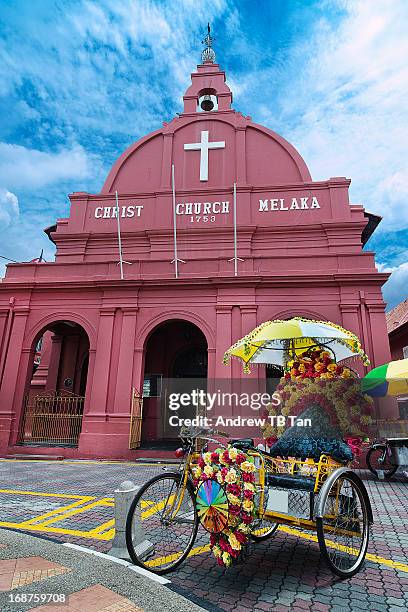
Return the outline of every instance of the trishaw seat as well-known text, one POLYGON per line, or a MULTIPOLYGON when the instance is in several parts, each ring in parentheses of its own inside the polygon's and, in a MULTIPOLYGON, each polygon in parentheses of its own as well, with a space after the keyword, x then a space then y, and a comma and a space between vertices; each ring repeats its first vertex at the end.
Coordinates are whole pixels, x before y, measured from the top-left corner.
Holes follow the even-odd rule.
POLYGON ((268 486, 275 487, 308 491, 313 492, 315 485, 315 477, 309 477, 299 474, 288 474, 280 473, 276 474, 266 473, 266 483, 268 486))
POLYGON ((305 459, 310 458, 319 461, 321 455, 327 455, 342 463, 347 463, 353 459, 353 455, 349 446, 341 439, 328 439, 321 437, 293 437, 285 434, 270 448, 270 455, 274 457, 296 457, 300 459, 305 459))

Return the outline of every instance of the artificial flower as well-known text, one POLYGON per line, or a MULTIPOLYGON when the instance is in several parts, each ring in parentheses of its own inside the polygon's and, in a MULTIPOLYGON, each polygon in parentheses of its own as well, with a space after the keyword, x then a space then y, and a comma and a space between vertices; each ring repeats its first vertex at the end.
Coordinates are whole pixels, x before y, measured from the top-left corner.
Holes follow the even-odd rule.
POLYGON ((225 481, 228 483, 235 483, 237 479, 237 474, 234 468, 231 468, 227 473, 225 477, 225 481))
POLYGON ((254 472, 256 468, 255 467, 254 463, 253 463, 249 461, 245 461, 240 466, 243 471, 246 472, 251 473, 249 472, 254 472))
POLYGON ((203 456, 204 463, 208 465, 212 463, 211 453, 209 452, 205 452, 203 456))
POLYGON ((227 491, 235 495, 240 495, 241 491, 241 488, 235 483, 231 484, 228 484, 227 487, 227 491))
POLYGON ((211 478, 214 474, 214 469, 210 465, 206 465, 204 469, 204 473, 206 474, 208 478, 211 478))
POLYGON ((244 490, 250 491, 253 492, 255 491, 255 485, 250 482, 244 482, 244 490))
POLYGON ((231 493, 227 493, 227 497, 230 503, 231 503, 238 506, 240 504, 240 500, 238 497, 231 493))
POLYGON ((236 448, 232 447, 230 447, 228 452, 229 454, 229 458, 233 461, 235 461, 236 460, 238 455, 238 451, 236 448))
POLYGON ((247 539, 246 535, 239 530, 235 530, 234 534, 236 538, 241 544, 246 542, 247 540, 247 539))
POLYGON ((214 545, 212 549, 212 551, 216 558, 220 558, 222 555, 222 550, 220 546, 218 545, 214 545))
POLYGON ((239 550, 241 549, 241 545, 239 541, 233 532, 229 534, 228 538, 230 545, 233 550, 239 550))
POLYGON ((225 566, 229 567, 232 563, 232 560, 230 554, 226 552, 223 552, 222 556, 222 560, 225 566))

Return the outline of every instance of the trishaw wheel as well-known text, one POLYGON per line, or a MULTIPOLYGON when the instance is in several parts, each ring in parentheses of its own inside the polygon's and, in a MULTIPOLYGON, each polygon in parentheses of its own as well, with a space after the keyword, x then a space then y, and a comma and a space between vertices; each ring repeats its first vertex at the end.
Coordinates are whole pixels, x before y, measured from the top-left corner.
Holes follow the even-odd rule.
POLYGON ((155 476, 143 486, 136 495, 130 507, 126 524, 126 542, 129 554, 134 563, 157 574, 164 574, 174 569, 184 561, 193 546, 196 537, 198 526, 198 517, 195 502, 194 489, 189 480, 184 488, 181 484, 181 475, 177 473, 155 476))
POLYGON ((251 530, 250 535, 252 540, 256 542, 261 542, 271 537, 276 531, 279 525, 278 523, 272 523, 268 521, 264 520, 260 520, 255 523, 255 525, 251 526, 251 530))
POLYGON ((316 518, 318 540, 321 552, 332 571, 343 578, 351 577, 359 570, 364 560, 368 546, 369 534, 369 512, 365 495, 364 486, 356 475, 342 473, 335 479, 326 493, 322 505, 323 510, 322 516, 316 518))
POLYGON ((366 461, 368 469, 378 478, 378 471, 384 471, 384 478, 389 478, 393 476, 399 467, 391 464, 386 455, 385 461, 381 464, 380 459, 383 455, 384 451, 384 447, 379 448, 372 448, 367 452, 366 461))

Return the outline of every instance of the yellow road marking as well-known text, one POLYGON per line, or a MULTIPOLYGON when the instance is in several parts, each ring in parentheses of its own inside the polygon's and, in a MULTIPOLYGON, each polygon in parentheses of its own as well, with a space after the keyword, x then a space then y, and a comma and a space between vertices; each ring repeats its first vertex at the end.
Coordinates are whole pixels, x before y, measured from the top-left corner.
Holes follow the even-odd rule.
MULTIPOLYGON (((384 558, 380 556, 370 553, 366 553, 366 559, 373 562, 378 564, 382 564, 404 572, 408 572, 408 565, 403 563, 384 558)), ((306 534, 298 530, 280 525, 279 530, 292 535, 316 542, 318 541, 317 536, 310 534, 306 534)), ((344 546, 331 541, 332 540, 326 540, 329 547, 347 552, 350 550, 344 546)))
POLYGON ((172 495, 168 498, 159 502, 156 503, 151 507, 147 510, 141 513, 141 516, 142 520, 145 520, 165 507, 167 503, 173 504, 175 497, 174 493, 173 495, 172 495))
POLYGON ((41 527, 47 527, 53 523, 60 522, 66 519, 92 509, 98 506, 110 506, 110 504, 106 504, 105 498, 100 500, 92 501, 92 502, 84 506, 74 508, 63 514, 59 516, 54 516, 48 520, 41 523, 41 527))
MULTIPOLYGON (((368 561, 394 568, 394 569, 408 573, 408 565, 403 563, 384 558, 371 553, 367 553, 366 558, 368 561)), ((277 529, 290 535, 302 538, 314 542, 318 542, 318 537, 312 534, 304 533, 298 530, 282 525, 277 529)), ((182 553, 175 553, 175 554, 162 557, 146 562, 149 567, 156 567, 177 559, 182 553)), ((204 546, 193 548, 190 552, 188 556, 193 556, 207 552, 211 549, 209 544, 204 546)), ((332 548, 336 548, 340 550, 348 551, 347 547, 340 545, 328 540, 327 545, 332 548)))
POLYGON ((85 538, 95 539, 97 540, 108 541, 112 539, 114 530, 109 531, 104 534, 99 534, 93 535, 92 531, 84 531, 60 528, 47 527, 45 530, 42 526, 34 525, 23 526, 25 525, 20 523, 6 522, 0 522, 0 527, 10 528, 15 529, 20 529, 26 531, 31 531, 53 533, 61 535, 70 535, 85 538))
MULTIPOLYGON (((115 530, 111 529, 103 533, 104 529, 99 529, 103 526, 106 530, 106 523, 91 530, 87 531, 83 531, 49 526, 53 523, 64 520, 66 518, 86 511, 95 506, 114 507, 114 499, 106 497, 98 500, 95 496, 89 496, 72 494, 48 493, 29 491, 25 491, 10 489, 0 489, 0 493, 18 495, 24 495, 65 499, 73 499, 77 501, 65 506, 55 509, 44 514, 22 522, 0 521, 0 527, 19 529, 29 531, 44 531, 57 534, 68 535, 107 541, 113 539, 115 530), (80 504, 91 502, 84 506, 80 504)), ((113 519, 110 526, 115 523, 113 519)))
POLYGON ((89 533, 96 534, 94 535, 99 534, 109 529, 111 530, 112 526, 113 528, 115 523, 115 518, 110 520, 100 525, 89 532, 89 533))
MULTIPOLYGON (((68 535, 105 541, 111 540, 114 536, 114 518, 88 531, 84 531, 62 528, 50 527, 51 523, 60 521, 99 505, 113 507, 114 499, 108 497, 96 500, 96 496, 90 496, 71 494, 36 492, 11 489, 0 489, 0 494, 23 495, 79 500, 69 505, 56 509, 44 514, 20 523, 5 521, 0 521, 0 527, 23 529, 29 531, 44 531, 64 535, 68 535), (97 500, 84 506, 80 504, 97 500), (49 520, 43 521, 43 518, 50 518, 49 520)), ((408 565, 403 563, 382 557, 371 553, 366 553, 366 560, 383 565, 408 573, 408 565)), ((278 529, 282 532, 314 542, 318 542, 318 537, 281 524, 278 529)), ((146 518, 163 508, 166 502, 162 501, 154 505, 142 514, 146 518)), ((193 556, 210 551, 210 544, 193 548, 188 556, 193 556)), ((169 561, 166 556, 150 561, 145 564, 153 567, 169 561)), ((348 551, 348 548, 328 540, 328 546, 336 549, 348 551)), ((145 505, 149 506, 153 503, 146 500, 145 505)), ((177 553, 173 558, 177 558, 182 553, 177 553)))
MULTIPOLYGON (((53 497, 69 499, 82 499, 86 496, 83 495, 50 493, 27 491, 22 490, 4 489, 0 489, 0 493, 16 495, 14 494, 29 495, 44 497, 53 497)), ((91 499, 95 499, 97 496, 87 496, 91 499)), ((108 499, 113 499, 112 497, 108 499)))
POLYGON ((68 505, 63 506, 43 514, 24 522, 25 525, 40 523, 44 524, 43 523, 44 520, 48 518, 59 514, 63 514, 71 509, 79 506, 84 503, 95 498, 92 497, 84 497, 83 499, 74 502, 68 505))
MULTIPOLYGON (((175 560, 181 556, 183 552, 173 553, 175 554, 165 556, 152 560, 146 562, 145 565, 151 567, 156 567, 161 565, 165 563, 169 563, 175 560)), ((192 549, 188 555, 188 557, 195 556, 201 554, 210 550, 210 546, 208 543, 207 545, 196 547, 192 549)))

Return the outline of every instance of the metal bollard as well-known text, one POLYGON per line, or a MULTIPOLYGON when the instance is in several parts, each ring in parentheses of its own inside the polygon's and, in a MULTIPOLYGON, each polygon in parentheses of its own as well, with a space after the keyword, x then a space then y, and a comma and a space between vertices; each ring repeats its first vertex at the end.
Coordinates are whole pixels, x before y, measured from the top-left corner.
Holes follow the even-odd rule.
POLYGON ((114 492, 114 506, 115 528, 115 536, 109 554, 119 558, 129 560, 129 556, 126 545, 125 531, 126 527, 126 520, 129 508, 136 494, 141 487, 135 484, 131 481, 127 480, 120 484, 118 488, 114 492))
MULTIPOLYGON (((123 481, 114 492, 115 510, 114 509, 115 519, 115 536, 109 554, 128 561, 131 560, 129 556, 126 544, 126 521, 128 512, 131 504, 135 496, 141 487, 135 484, 131 481, 123 481)), ((149 541, 145 539, 141 525, 136 524, 133 533, 133 543, 139 557, 148 556, 154 549, 154 545, 149 541)))

